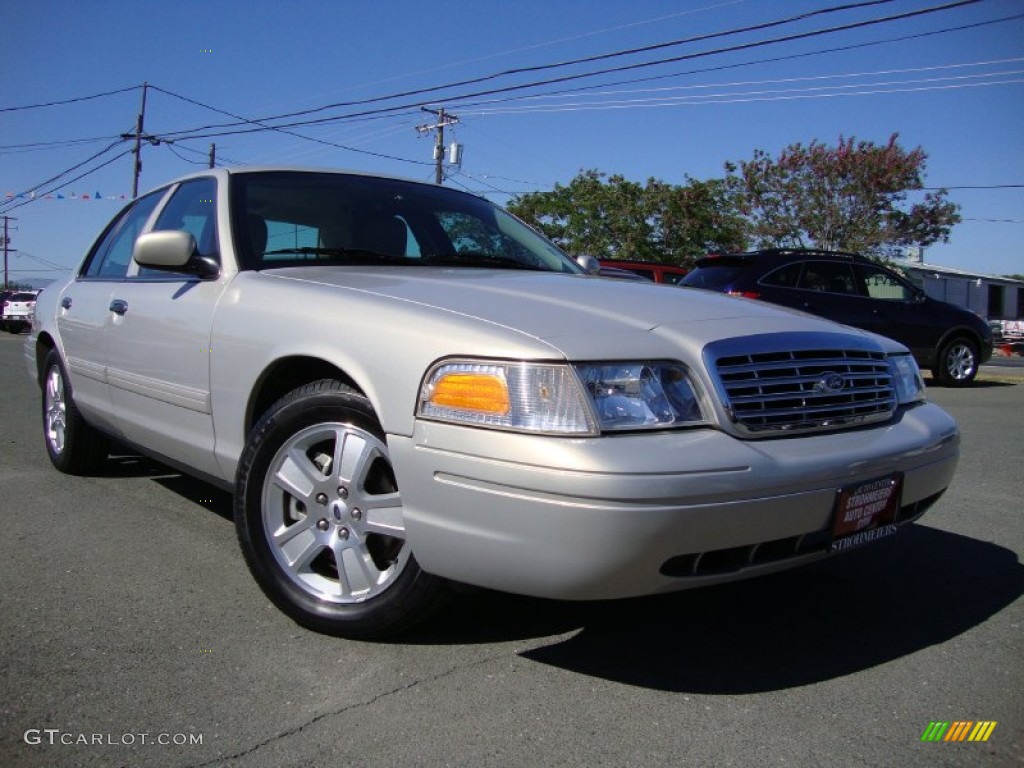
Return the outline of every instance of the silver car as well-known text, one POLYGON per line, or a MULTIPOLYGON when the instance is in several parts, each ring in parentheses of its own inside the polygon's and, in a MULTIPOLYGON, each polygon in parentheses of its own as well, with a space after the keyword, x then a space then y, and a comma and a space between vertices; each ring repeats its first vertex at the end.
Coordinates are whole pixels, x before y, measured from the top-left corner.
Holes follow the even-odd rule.
POLYGON ((134 200, 103 231, 72 278, 43 292, 25 350, 30 374, 42 386, 42 426, 46 449, 56 469, 77 474, 99 470, 111 438, 234 492, 237 534, 249 568, 268 597, 296 621, 315 630, 352 637, 384 637, 430 616, 458 582, 529 595, 586 600, 653 594, 759 575, 810 562, 888 536, 924 513, 949 485, 959 456, 957 423, 926 399, 920 374, 906 348, 884 338, 753 301, 592 276, 534 231, 484 199, 434 185, 352 173, 282 169, 217 169, 186 177, 134 200))

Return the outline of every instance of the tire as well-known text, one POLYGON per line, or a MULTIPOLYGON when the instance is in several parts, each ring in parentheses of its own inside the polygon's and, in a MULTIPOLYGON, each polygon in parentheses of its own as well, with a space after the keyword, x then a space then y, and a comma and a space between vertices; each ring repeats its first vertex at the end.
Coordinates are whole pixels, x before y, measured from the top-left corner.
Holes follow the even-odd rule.
POLYGON ((406 541, 400 499, 383 431, 366 397, 335 380, 323 380, 298 388, 278 401, 253 429, 238 467, 235 497, 235 520, 240 546, 254 578, 271 601, 300 625, 328 635, 377 640, 399 633, 426 619, 444 603, 449 593, 446 581, 421 571, 406 541))
POLYGON ((978 369, 978 344, 966 337, 956 337, 948 342, 942 347, 935 367, 932 371, 934 377, 944 386, 955 387, 961 387, 969 385, 977 375, 978 369))
POLYGON ((75 405, 71 386, 58 352, 51 349, 46 359, 44 366, 42 401, 43 436, 49 458, 54 467, 64 473, 77 475, 88 474, 100 468, 107 458, 109 450, 109 441, 106 436, 86 423, 75 405))

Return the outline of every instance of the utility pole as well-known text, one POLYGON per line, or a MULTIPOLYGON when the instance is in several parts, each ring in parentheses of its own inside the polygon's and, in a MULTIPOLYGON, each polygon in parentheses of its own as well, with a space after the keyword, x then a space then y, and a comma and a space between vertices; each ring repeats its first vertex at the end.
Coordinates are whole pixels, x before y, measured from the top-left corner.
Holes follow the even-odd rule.
POLYGON ((9 285, 8 260, 9 253, 15 249, 9 249, 9 222, 18 220, 15 218, 4 215, 2 218, 4 222, 3 231, 4 274, 3 288, 7 288, 9 285))
POLYGON ((134 161, 134 168, 132 192, 132 199, 136 199, 138 192, 138 185, 142 167, 141 156, 141 144, 148 87, 148 83, 144 81, 142 89, 141 106, 139 114, 138 112, 135 136, 134 161))
POLYGON ((434 150, 435 168, 435 183, 439 185, 443 183, 444 177, 443 167, 444 161, 444 126, 453 125, 459 122, 459 117, 446 113, 443 107, 438 110, 433 110, 426 107, 421 107, 422 111, 435 115, 437 119, 433 125, 425 125, 417 126, 416 130, 422 134, 433 130, 437 130, 434 150))
POLYGON ((216 147, 215 143, 211 143, 209 153, 209 168, 212 169, 216 166, 216 147))
POLYGON ((142 168, 141 153, 142 142, 145 141, 152 146, 158 146, 162 141, 154 136, 144 133, 144 121, 148 86, 148 82, 144 82, 142 88, 141 107, 138 115, 134 134, 121 134, 122 140, 134 139, 134 166, 132 192, 132 199, 136 199, 138 192, 139 180, 142 168))

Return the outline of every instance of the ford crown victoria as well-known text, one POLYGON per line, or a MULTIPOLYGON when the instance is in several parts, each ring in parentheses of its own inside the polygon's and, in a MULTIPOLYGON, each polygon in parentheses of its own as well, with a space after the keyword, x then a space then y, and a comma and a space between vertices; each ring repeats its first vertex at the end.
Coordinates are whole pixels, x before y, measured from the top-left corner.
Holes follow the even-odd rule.
POLYGON ((926 398, 919 371, 906 348, 891 340, 764 304, 592 276, 541 236, 484 199, 434 185, 352 173, 287 169, 216 169, 184 178, 135 199, 102 232, 71 279, 42 293, 25 350, 29 372, 42 388, 42 433, 53 466, 68 474, 101 471, 111 438, 234 492, 236 528, 244 559, 268 598, 306 628, 350 637, 381 637, 407 629, 436 611, 455 582, 556 599, 626 598, 722 582, 804 564, 894 533, 923 514, 949 486, 958 457, 958 425, 926 398))

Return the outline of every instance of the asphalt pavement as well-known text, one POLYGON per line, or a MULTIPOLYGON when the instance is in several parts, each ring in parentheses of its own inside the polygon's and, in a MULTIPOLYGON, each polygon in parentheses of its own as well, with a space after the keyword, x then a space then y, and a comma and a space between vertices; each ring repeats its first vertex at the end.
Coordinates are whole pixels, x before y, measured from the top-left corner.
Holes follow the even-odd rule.
POLYGON ((40 435, 39 392, 26 376, 19 337, 0 333, 0 766, 275 766, 587 766, 1021 766, 1024 762, 1024 519, 1021 498, 1024 463, 1024 384, 991 379, 962 390, 929 387, 929 396, 959 419, 964 437, 961 464, 953 487, 919 524, 893 538, 813 566, 763 579, 657 598, 609 603, 561 603, 483 592, 462 594, 436 621, 392 643, 361 643, 325 637, 300 628, 271 606, 248 575, 235 539, 227 494, 131 454, 116 457, 100 477, 66 477, 49 466, 40 435), (932 722, 996 722, 986 742, 921 741, 932 722))

